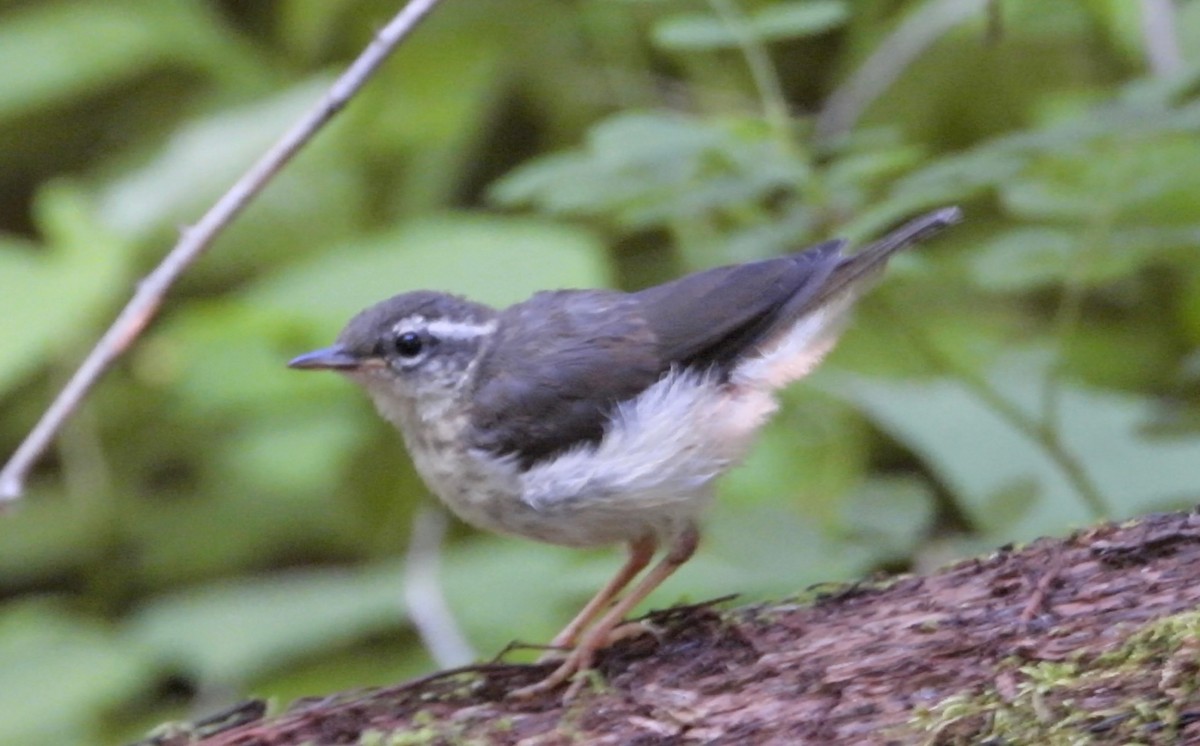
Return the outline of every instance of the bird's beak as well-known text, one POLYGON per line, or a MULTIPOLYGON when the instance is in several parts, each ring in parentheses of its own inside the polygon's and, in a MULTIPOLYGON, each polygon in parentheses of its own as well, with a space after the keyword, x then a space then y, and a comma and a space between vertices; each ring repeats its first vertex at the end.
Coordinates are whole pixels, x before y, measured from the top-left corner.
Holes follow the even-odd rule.
POLYGON ((308 370, 333 370, 344 371, 360 369, 363 365, 364 360, 347 351, 341 347, 336 345, 331 347, 316 350, 299 356, 288 362, 288 367, 295 369, 308 370))

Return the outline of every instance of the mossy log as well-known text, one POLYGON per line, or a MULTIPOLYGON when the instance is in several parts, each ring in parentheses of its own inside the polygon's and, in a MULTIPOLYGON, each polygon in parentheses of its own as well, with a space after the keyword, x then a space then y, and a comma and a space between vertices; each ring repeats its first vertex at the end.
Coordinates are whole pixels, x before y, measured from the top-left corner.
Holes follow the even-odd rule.
POLYGON ((646 620, 655 633, 622 641, 603 654, 595 683, 569 704, 550 696, 529 701, 508 700, 505 693, 545 675, 545 666, 493 663, 438 674, 396 686, 296 703, 285 713, 231 725, 162 734, 154 742, 236 746, 295 744, 692 744, 1200 744, 1200 513, 1158 514, 1122 524, 1106 524, 962 562, 930 574, 827 588, 793 602, 726 609, 705 603, 653 613, 646 620))

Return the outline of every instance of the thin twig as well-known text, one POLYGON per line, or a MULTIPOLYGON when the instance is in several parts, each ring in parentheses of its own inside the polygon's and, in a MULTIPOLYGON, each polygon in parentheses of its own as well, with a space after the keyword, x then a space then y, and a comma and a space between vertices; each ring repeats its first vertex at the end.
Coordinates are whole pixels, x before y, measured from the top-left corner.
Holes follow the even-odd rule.
POLYGON ((105 371, 139 336, 156 313, 169 289, 185 270, 207 250, 215 239, 267 184, 274 176, 350 99, 376 71, 402 40, 408 36, 440 0, 412 0, 380 31, 364 51, 336 81, 318 104, 306 114, 269 149, 203 216, 194 226, 183 230, 179 241, 158 266, 139 283, 133 296, 35 426, 0 472, 0 503, 18 498, 23 490, 28 473, 60 429, 105 371))
POLYGON ((1053 585, 1059 581, 1064 562, 1064 548, 1060 545, 1053 553, 1048 566, 1039 574, 1039 578, 1018 619, 1022 625, 1028 627, 1035 617, 1042 612, 1046 605, 1053 585))
MULTIPOLYGON (((1086 279, 1087 274, 1096 263, 1098 256, 1108 250, 1108 237, 1112 229, 1113 207, 1106 202, 1098 205, 1093 218, 1089 220, 1081 238, 1077 241, 1063 283, 1062 299, 1053 319, 1055 356, 1048 368, 1043 383, 1041 401, 1041 427, 1048 432, 1056 434, 1059 430, 1063 384, 1068 369, 1067 354, 1070 342, 1081 324, 1088 285, 1086 279)), ((1121 180, 1113 179, 1110 194, 1119 193, 1121 180)), ((1123 161, 1118 159, 1113 171, 1122 171, 1123 161)))
POLYGON ((893 325, 904 333, 913 348, 934 366, 954 378, 1008 424, 1042 447, 1045 453, 1059 469, 1096 520, 1112 517, 1113 512, 1102 492, 1079 460, 1065 445, 1058 430, 1047 426, 1026 414, 1022 409, 999 393, 986 378, 965 366, 958 365, 927 338, 921 330, 905 322, 902 314, 892 313, 893 325))
POLYGON ((422 507, 414 517, 405 566, 404 594, 408 615, 416 628, 424 646, 438 666, 444 668, 461 666, 475 659, 475 652, 461 631, 444 597, 439 580, 440 551, 447 525, 446 514, 438 508, 422 507))
POLYGON ((983 10, 987 0, 932 0, 911 13, 877 48, 851 77, 829 97, 816 122, 816 137, 819 142, 828 143, 850 130, 868 107, 900 77, 904 70, 939 38, 955 26, 983 10))

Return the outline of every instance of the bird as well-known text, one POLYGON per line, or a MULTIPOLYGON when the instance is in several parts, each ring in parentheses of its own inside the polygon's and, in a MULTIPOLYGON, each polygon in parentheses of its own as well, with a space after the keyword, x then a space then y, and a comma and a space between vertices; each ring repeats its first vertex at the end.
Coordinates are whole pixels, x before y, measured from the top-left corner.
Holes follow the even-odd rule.
POLYGON ((566 653, 547 676, 509 694, 528 698, 567 686, 566 699, 577 694, 599 651, 621 636, 624 617, 693 555, 699 543, 699 516, 713 498, 715 480, 740 462, 777 406, 776 391, 808 374, 835 344, 852 305, 896 253, 963 219, 959 207, 945 207, 917 217, 857 253, 846 254, 847 240, 829 240, 794 254, 705 270, 635 292, 601 289, 549 290, 500 310, 453 294, 425 290, 402 293, 366 308, 347 323, 332 345, 291 359, 291 369, 337 371, 363 387, 381 415, 398 429, 415 467, 430 490, 459 518, 482 529, 570 547, 624 544, 628 553, 621 568, 546 647, 566 653), (647 572, 659 549, 665 553, 647 572))

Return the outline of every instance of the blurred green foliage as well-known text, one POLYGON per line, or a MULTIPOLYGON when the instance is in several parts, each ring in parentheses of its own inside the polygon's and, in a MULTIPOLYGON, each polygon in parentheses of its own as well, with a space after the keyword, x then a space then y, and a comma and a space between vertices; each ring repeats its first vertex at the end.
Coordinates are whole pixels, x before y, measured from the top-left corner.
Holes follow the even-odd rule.
MULTIPOLYGON (((961 203, 969 222, 896 261, 825 368, 793 391, 746 466, 725 479, 701 553, 652 599, 657 605, 733 592, 759 597, 1054 533, 1096 520, 1195 504, 1200 491, 1200 78, 1196 68, 1156 69, 1148 62, 1173 41, 1142 34, 1145 3, 997 0, 960 23, 942 22, 953 2, 817 0, 505 0, 447 0, 358 99, 277 180, 170 295, 157 322, 95 392, 37 472, 23 503, 0 521, 0 744, 111 742, 246 695, 289 697, 394 681, 432 667, 406 617, 401 585, 411 515, 426 497, 395 436, 346 381, 286 371, 289 356, 327 342, 358 308, 399 291, 430 286, 504 304, 546 287, 650 284, 704 266, 769 256, 838 234, 862 242, 919 209, 961 203), (829 118, 831 100, 855 103, 863 117, 829 118)), ((396 9, 396 1, 5 0, 0 6, 0 451, 9 454, 142 276, 174 240, 323 89, 396 9)), ((445 593, 471 641, 487 656, 511 639, 545 640, 619 562, 613 552, 580 553, 455 528, 441 562, 445 593)), ((1200 3, 1180 3, 1170 31, 1187 60, 1200 49, 1200 3)))

